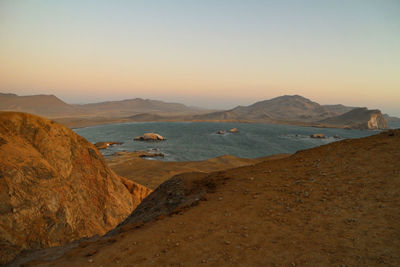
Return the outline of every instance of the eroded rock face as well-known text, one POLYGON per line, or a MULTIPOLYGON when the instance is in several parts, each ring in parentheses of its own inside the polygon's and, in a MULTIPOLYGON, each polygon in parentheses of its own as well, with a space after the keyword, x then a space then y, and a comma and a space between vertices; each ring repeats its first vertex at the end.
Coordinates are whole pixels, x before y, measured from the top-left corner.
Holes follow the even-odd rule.
POLYGON ((104 234, 126 218, 145 196, 150 193, 148 189, 117 176, 106 164, 103 158, 94 146, 68 128, 56 123, 30 114, 7 112, 2 112, 0 116, 0 264, 12 260, 21 250, 42 248, 61 245, 80 238, 104 234))
POLYGON ((322 123, 333 125, 337 125, 344 126, 345 130, 347 128, 366 130, 388 129, 388 125, 385 119, 380 110, 369 110, 366 108, 357 108, 350 111, 339 116, 334 117, 330 118, 320 121, 322 123))
POLYGON ((370 129, 387 129, 388 127, 387 123, 382 114, 380 113, 382 112, 374 112, 370 114, 370 118, 368 122, 367 123, 367 128, 370 129))

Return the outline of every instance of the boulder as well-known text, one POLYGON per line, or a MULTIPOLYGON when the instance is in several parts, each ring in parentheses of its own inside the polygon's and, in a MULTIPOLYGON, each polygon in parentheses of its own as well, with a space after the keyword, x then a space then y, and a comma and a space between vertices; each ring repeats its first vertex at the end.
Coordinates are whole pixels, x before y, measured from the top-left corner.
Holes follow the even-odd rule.
POLYGON ((37 249, 63 245, 75 240, 96 235, 103 235, 124 220, 150 191, 145 187, 128 181, 117 175, 108 167, 101 154, 95 146, 68 128, 49 120, 28 114, 13 112, 0 112, 0 265, 8 262, 23 250, 37 249))
POLYGON ((105 149, 109 147, 109 146, 116 145, 121 145, 124 143, 122 142, 97 142, 93 145, 95 145, 97 149, 105 149))
POLYGON ((325 135, 321 133, 317 133, 319 134, 313 134, 309 137, 314 138, 325 138, 325 135))
POLYGON ((139 141, 162 141, 167 139, 158 134, 154 133, 146 133, 141 136, 134 138, 134 140, 139 141))
POLYGON ((240 131, 236 128, 233 128, 227 131, 230 133, 236 133, 240 131))

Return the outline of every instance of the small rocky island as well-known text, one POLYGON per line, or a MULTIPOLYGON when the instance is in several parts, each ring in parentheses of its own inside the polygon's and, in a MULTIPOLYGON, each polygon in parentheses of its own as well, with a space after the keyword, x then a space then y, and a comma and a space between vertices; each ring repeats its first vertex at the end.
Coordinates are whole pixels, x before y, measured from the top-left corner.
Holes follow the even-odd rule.
POLYGON ((160 135, 155 133, 146 133, 141 136, 134 138, 135 141, 162 141, 167 140, 167 139, 160 135))
POLYGON ((217 134, 224 135, 222 134, 229 133, 237 133, 240 131, 236 128, 233 128, 226 131, 222 130, 217 131, 217 134))
POLYGON ((311 138, 318 138, 322 139, 326 138, 324 134, 320 133, 318 133, 310 135, 311 138))

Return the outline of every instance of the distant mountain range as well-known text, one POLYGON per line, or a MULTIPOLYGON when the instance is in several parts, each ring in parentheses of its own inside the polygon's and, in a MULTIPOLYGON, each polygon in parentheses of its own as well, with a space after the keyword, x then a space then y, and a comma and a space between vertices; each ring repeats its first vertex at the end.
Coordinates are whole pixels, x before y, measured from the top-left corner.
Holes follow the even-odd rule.
POLYGON ((53 95, 43 95, 21 96, 13 94, 8 94, 0 93, 0 110, 5 111, 21 111, 52 118, 64 117, 87 116, 91 117, 95 116, 106 117, 125 117, 143 113, 160 113, 170 115, 194 114, 207 111, 199 108, 193 108, 177 103, 169 103, 161 101, 137 98, 118 101, 110 101, 90 104, 74 105, 68 104, 53 95))
POLYGON ((64 102, 55 96, 53 95, 39 95, 23 96, 19 96, 15 94, 8 94, 0 93, 0 110, 5 111, 17 111, 30 113, 50 117, 60 115, 58 114, 73 113, 74 111, 74 107, 64 102))
POLYGON ((290 124, 325 127, 344 127, 362 129, 387 129, 387 122, 400 121, 399 118, 382 115, 381 111, 364 108, 344 106, 340 104, 336 105, 321 105, 299 95, 286 95, 258 102, 248 106, 238 106, 230 110, 214 111, 189 107, 183 104, 144 99, 139 98, 117 101, 110 101, 92 104, 72 105, 66 103, 53 95, 18 96, 14 94, 0 94, 0 110, 7 111, 21 111, 57 119, 61 122, 67 124, 72 122, 64 118, 79 119, 79 127, 87 124, 84 120, 88 118, 92 120, 88 125, 108 123, 115 121, 218 121, 290 124), (97 118, 107 118, 106 121, 97 118))
POLYGON ((110 101, 91 104, 79 105, 75 105, 76 108, 80 109, 85 112, 83 113, 94 114, 109 116, 119 116, 123 117, 130 116, 134 114, 147 113, 166 113, 170 115, 173 114, 191 114, 199 112, 200 110, 196 108, 192 108, 180 103, 171 103, 155 100, 136 98, 132 99, 117 101, 110 101))
POLYGON ((261 101, 249 106, 239 106, 230 110, 211 113, 203 115, 197 115, 193 117, 200 120, 221 120, 266 122, 283 121, 291 121, 312 122, 317 121, 337 115, 337 112, 330 111, 319 104, 303 97, 298 95, 291 96, 286 95, 267 100, 261 101))
POLYGON ((389 128, 380 110, 369 110, 365 108, 348 107, 343 105, 321 105, 308 99, 298 95, 285 95, 268 100, 258 102, 249 106, 239 106, 231 110, 216 112, 200 115, 195 115, 192 117, 196 120, 219 121, 265 122, 276 123, 297 124, 301 123, 312 126, 335 127, 344 127, 360 129, 384 129, 389 128))

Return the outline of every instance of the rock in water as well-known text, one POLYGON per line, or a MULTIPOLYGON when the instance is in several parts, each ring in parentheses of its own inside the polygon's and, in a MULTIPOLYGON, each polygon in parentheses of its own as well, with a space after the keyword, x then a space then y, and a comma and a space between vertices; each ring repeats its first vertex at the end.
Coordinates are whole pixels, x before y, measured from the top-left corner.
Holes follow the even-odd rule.
POLYGON ((62 245, 74 240, 95 235, 102 235, 124 220, 150 191, 146 188, 118 176, 107 166, 102 156, 93 145, 69 129, 52 121, 28 114, 9 112, 0 112, 0 265, 10 261, 22 250, 42 248, 62 245))
POLYGON ((158 134, 154 133, 146 133, 141 136, 134 138, 134 140, 139 141, 160 141, 165 140, 167 139, 158 134))
POLYGON ((321 139, 325 138, 325 135, 321 133, 317 133, 319 134, 313 134, 309 137, 314 138, 323 138, 321 139))

